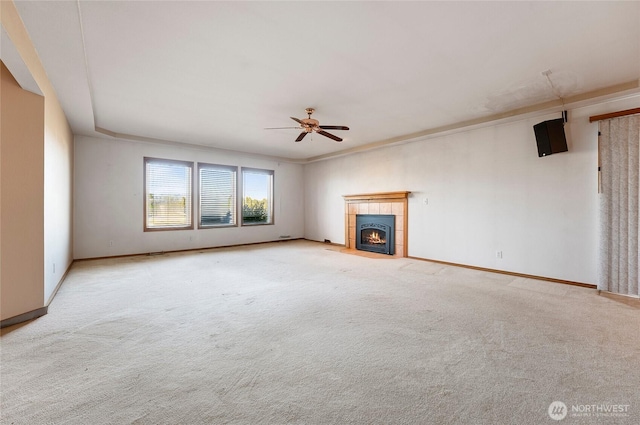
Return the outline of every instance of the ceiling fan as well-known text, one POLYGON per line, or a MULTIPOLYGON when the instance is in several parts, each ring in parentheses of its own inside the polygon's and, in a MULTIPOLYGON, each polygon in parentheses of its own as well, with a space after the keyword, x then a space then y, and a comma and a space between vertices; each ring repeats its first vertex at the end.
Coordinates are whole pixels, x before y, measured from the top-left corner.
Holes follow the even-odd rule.
POLYGON ((313 108, 306 108, 305 111, 308 115, 308 118, 300 119, 293 117, 289 117, 300 125, 296 127, 266 128, 269 129, 302 129, 302 131, 295 140, 295 142, 300 142, 308 134, 314 132, 339 142, 341 142, 343 139, 323 130, 349 130, 349 127, 345 126, 325 125, 320 125, 318 120, 311 118, 312 113, 316 110, 313 108))

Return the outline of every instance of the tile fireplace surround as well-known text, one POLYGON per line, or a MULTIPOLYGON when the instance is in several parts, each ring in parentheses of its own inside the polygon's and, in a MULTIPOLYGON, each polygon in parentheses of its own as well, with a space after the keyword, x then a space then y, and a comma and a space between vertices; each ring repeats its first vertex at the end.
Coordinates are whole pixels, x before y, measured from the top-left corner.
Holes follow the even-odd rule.
POLYGON ((356 214, 391 214, 395 215, 395 252, 394 257, 407 257, 407 213, 408 197, 411 192, 405 191, 398 192, 388 192, 354 195, 343 195, 345 202, 345 246, 349 249, 356 249, 356 214))

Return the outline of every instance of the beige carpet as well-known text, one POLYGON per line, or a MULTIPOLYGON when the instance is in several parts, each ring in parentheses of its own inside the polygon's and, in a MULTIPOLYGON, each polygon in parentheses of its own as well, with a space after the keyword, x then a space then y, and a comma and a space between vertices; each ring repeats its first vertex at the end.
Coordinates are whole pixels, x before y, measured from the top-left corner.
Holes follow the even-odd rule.
POLYGON ((640 310, 598 295, 595 290, 441 265, 412 259, 376 259, 341 253, 339 248, 307 241, 287 242, 196 252, 76 262, 46 316, 25 325, 5 329, 1 338, 1 424, 504 424, 587 423, 640 423, 640 310), (571 409, 588 406, 626 405, 624 414, 579 415, 571 409), (563 401, 570 413, 561 421, 552 421, 547 410, 553 401, 563 401))

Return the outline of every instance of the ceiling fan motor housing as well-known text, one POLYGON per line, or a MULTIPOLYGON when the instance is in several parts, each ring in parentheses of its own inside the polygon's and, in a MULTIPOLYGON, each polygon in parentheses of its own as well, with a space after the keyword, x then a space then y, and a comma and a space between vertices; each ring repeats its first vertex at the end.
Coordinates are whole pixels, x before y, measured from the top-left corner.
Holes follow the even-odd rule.
POLYGON ((311 127, 315 127, 319 126, 319 121, 315 119, 310 118, 306 118, 301 120, 305 126, 311 127))

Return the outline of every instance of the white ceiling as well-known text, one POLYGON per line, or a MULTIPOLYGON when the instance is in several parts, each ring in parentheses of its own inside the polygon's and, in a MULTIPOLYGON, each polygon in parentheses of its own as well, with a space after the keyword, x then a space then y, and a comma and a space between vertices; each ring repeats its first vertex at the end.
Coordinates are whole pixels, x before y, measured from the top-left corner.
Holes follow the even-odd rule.
POLYGON ((458 123, 481 120, 559 98, 576 99, 584 94, 628 83, 637 87, 640 76, 640 2, 271 2, 99 1, 14 1, 76 134, 95 134, 96 127, 113 133, 222 148, 299 160, 311 159, 395 140, 401 140, 458 123), (268 127, 296 126, 289 116, 304 118, 305 107, 316 107, 314 117, 324 125, 348 125, 351 131, 331 131, 345 140, 341 144, 316 134, 294 144, 299 130, 264 130, 268 127), (541 72, 549 70, 552 86, 541 72))

